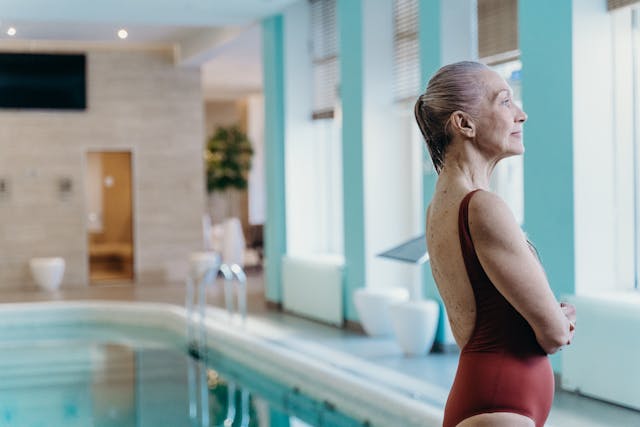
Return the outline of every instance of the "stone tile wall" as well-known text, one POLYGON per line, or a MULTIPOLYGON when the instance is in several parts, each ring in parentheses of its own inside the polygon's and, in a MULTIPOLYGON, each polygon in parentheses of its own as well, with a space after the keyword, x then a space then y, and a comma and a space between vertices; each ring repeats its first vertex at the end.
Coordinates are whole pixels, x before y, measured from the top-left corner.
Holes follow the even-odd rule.
POLYGON ((5 180, 7 191, 0 196, 0 289, 21 289, 34 286, 28 267, 29 258, 37 256, 63 256, 68 263, 62 287, 88 286, 87 236, 84 182, 87 151, 130 150, 133 158, 134 252, 136 282, 143 283, 182 280, 187 270, 187 259, 190 251, 202 249, 201 216, 204 209, 203 153, 204 139, 203 106, 200 70, 174 66, 171 55, 161 51, 113 52, 97 50, 87 52, 87 75, 88 109, 82 112, 54 111, 0 110, 0 180, 5 180), (60 180, 71 179, 71 191, 60 192, 60 180))

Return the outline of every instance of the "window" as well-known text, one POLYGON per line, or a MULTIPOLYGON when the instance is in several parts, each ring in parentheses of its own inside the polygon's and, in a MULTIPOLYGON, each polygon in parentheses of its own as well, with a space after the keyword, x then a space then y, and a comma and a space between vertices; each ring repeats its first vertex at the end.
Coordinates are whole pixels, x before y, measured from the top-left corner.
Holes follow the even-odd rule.
POLYGON ((416 233, 423 229, 424 223, 422 208, 423 202, 423 175, 436 175, 435 169, 426 150, 423 137, 417 125, 413 112, 413 108, 417 98, 424 89, 421 84, 420 54, 418 33, 419 29, 419 0, 393 0, 393 100, 395 104, 396 117, 399 131, 397 137, 399 141, 407 141, 408 150, 406 154, 406 163, 409 167, 405 169, 410 175, 410 184, 406 190, 410 192, 412 205, 409 211, 416 215, 408 222, 415 225, 416 233))
POLYGON ((311 28, 313 75, 313 103, 312 114, 314 119, 333 118, 335 106, 338 100, 339 74, 337 26, 336 0, 310 0, 311 12, 311 28))
MULTIPOLYGON (((613 38, 614 80, 613 84, 614 102, 615 182, 616 226, 615 250, 616 268, 616 286, 623 289, 637 288, 640 277, 640 30, 639 26, 640 16, 640 6, 617 8, 611 11, 613 38)), ((609 1, 610 8, 616 2, 609 1)))
MULTIPOLYGON (((490 185, 493 191, 497 193, 510 207, 518 223, 522 225, 524 222, 524 159, 522 155, 507 158, 500 161, 496 167, 492 176, 490 185)), ((492 66, 507 82, 513 90, 513 101, 521 108, 523 108, 521 94, 521 61, 517 59, 507 62, 492 66)))
POLYGON ((418 29, 418 0, 394 0, 394 6, 393 10, 394 20, 394 97, 396 101, 413 103, 421 91, 420 84, 420 67, 419 52, 418 29))
POLYGON ((342 154, 341 135, 341 109, 339 93, 339 63, 337 25, 336 0, 309 0, 311 23, 310 27, 313 97, 310 137, 304 141, 299 141, 297 144, 306 165, 300 177, 304 184, 305 200, 303 208, 306 227, 304 249, 305 253, 324 254, 343 254, 342 154))
POLYGON ((478 56, 485 64, 494 64, 512 61, 518 59, 520 54, 519 50, 518 35, 518 9, 517 0, 478 0, 477 6, 478 18, 478 56))
MULTIPOLYGON (((521 87, 521 66, 518 39, 518 15, 517 0, 478 0, 478 54, 480 61, 488 65, 500 74, 512 88, 514 93, 514 102, 522 108, 521 87)), ((491 182, 491 187, 510 207, 518 223, 522 225, 524 221, 524 167, 523 156, 515 156, 500 161, 494 171, 491 182)))
POLYGON ((640 1, 638 0, 607 0, 607 5, 609 10, 612 10, 635 4, 640 3, 640 1))

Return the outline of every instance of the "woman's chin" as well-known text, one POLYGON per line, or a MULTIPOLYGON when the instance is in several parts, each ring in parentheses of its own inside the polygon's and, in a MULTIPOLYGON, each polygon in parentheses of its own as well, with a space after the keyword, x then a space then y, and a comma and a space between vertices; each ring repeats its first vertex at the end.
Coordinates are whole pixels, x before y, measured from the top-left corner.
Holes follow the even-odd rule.
POLYGON ((525 150, 524 145, 521 143, 517 143, 519 144, 515 144, 511 145, 509 155, 511 156, 520 155, 524 154, 525 150))
POLYGON ((520 147, 519 149, 511 149, 505 152, 501 157, 501 159, 517 156, 524 154, 524 147, 520 147))

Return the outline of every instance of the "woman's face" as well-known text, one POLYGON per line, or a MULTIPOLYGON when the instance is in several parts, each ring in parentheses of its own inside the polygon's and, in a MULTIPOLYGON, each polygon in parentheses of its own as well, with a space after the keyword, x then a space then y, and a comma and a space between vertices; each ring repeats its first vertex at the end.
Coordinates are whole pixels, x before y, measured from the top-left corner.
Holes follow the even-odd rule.
POLYGON ((503 78, 493 70, 484 70, 481 75, 485 89, 484 97, 480 105, 479 114, 476 121, 476 142, 483 150, 487 150, 489 154, 501 158, 524 153, 524 147, 522 143, 522 136, 523 124, 528 117, 521 108, 516 105, 512 98, 512 90, 503 78))

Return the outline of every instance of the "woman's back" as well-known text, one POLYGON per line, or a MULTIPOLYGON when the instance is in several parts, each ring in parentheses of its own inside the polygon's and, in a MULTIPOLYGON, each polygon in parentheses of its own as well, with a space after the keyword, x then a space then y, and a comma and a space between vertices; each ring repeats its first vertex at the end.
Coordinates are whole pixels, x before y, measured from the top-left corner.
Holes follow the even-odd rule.
POLYGON ((460 204, 463 198, 472 190, 461 185, 448 185, 444 188, 438 188, 429 206, 426 228, 427 244, 430 255, 431 270, 446 308, 452 331, 458 345, 463 348, 471 336, 474 327, 476 310, 473 290, 466 271, 458 233, 458 216, 460 204))

